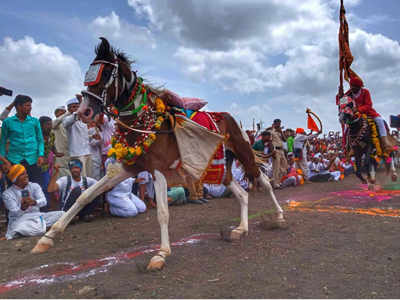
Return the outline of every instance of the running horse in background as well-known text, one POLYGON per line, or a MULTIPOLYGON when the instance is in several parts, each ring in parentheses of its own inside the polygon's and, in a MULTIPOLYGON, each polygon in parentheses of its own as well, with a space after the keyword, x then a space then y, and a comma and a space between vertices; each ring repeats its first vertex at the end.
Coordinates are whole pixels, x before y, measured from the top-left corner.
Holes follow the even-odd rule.
POLYGON ((348 125, 348 131, 346 145, 348 154, 351 150, 354 153, 356 166, 356 176, 360 179, 363 184, 368 184, 369 189, 375 190, 376 176, 376 170, 378 166, 378 161, 383 160, 385 165, 387 174, 391 175, 392 181, 397 181, 397 176, 394 161, 394 151, 387 153, 383 152, 380 146, 375 123, 373 119, 370 119, 358 112, 354 112, 353 108, 357 106, 356 105, 351 97, 345 96, 340 99, 339 108, 339 118, 342 123, 348 125), (363 165, 367 168, 368 176, 366 180, 362 174, 362 169, 363 165), (364 165, 362 162, 363 155, 365 155, 364 165))
POLYGON ((269 192, 276 210, 276 222, 279 226, 285 223, 283 211, 275 197, 267 176, 260 171, 256 164, 253 152, 247 138, 229 113, 210 113, 218 129, 218 133, 211 132, 178 113, 167 105, 167 99, 163 92, 143 84, 143 80, 131 70, 131 63, 122 52, 114 50, 105 38, 101 38, 101 42, 96 48, 96 57, 90 67, 85 79, 86 90, 82 92, 84 99, 78 111, 82 118, 95 119, 102 112, 116 118, 117 126, 112 148, 108 154, 117 158, 118 163, 110 164, 105 175, 99 182, 83 192, 74 205, 62 217, 37 243, 31 253, 43 253, 53 246, 55 237, 64 230, 75 215, 86 205, 98 196, 129 177, 135 176, 141 171, 145 170, 153 174, 156 197, 158 221, 161 229, 161 244, 159 252, 150 259, 147 269, 160 269, 164 266, 166 257, 171 254, 168 229, 169 216, 167 198, 167 187, 177 185, 187 186, 194 182, 198 182, 213 157, 213 153, 201 156, 201 149, 208 146, 201 142, 210 137, 220 142, 212 151, 223 145, 226 153, 226 174, 224 183, 233 193, 240 203, 241 209, 241 220, 239 226, 231 231, 231 239, 237 239, 248 233, 248 193, 232 178, 231 169, 233 158, 237 158, 242 164, 247 176, 269 192), (186 158, 196 160, 200 157, 206 161, 206 166, 196 170, 196 164, 183 166, 186 158))

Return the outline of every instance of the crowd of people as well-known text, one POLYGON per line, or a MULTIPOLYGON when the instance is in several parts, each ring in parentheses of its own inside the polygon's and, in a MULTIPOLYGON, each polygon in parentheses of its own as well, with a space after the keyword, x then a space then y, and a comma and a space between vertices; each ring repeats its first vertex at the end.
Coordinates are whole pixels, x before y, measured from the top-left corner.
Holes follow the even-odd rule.
MULTIPOLYGON (((79 94, 54 110, 54 116, 42 116, 38 119, 31 116, 33 100, 27 95, 17 95, 12 103, 6 107, 0 116, 2 122, 0 144, 1 182, 1 203, 7 215, 7 226, 6 239, 12 239, 19 236, 31 236, 44 234, 47 228, 53 224, 73 205, 82 192, 97 182, 104 175, 107 165, 115 162, 107 157, 115 127, 114 120, 102 114, 97 121, 84 122, 77 111, 82 100, 79 94), (15 107, 16 114, 10 116, 15 107)), ((315 181, 338 181, 353 172, 354 161, 346 157, 343 151, 342 138, 337 132, 321 137, 321 132, 307 134, 303 128, 282 130, 281 120, 275 119, 271 127, 257 133, 250 133, 251 143, 262 171, 268 175, 275 189, 298 185, 315 181)), ((140 173, 134 178, 128 178, 102 196, 85 206, 74 221, 91 221, 94 217, 96 209, 102 210, 106 209, 111 215, 121 217, 133 217, 149 208, 155 207, 155 195, 152 175, 145 171, 140 173)), ((223 185, 204 184, 204 198, 193 203, 206 203, 210 198, 229 196, 229 190, 223 185)), ((183 187, 175 187, 168 190, 169 204, 174 205, 191 202, 188 190, 183 187)), ((245 190, 249 190, 251 186, 239 162, 235 160, 232 167, 233 177, 245 190)), ((398 131, 394 136, 399 139, 398 131)))

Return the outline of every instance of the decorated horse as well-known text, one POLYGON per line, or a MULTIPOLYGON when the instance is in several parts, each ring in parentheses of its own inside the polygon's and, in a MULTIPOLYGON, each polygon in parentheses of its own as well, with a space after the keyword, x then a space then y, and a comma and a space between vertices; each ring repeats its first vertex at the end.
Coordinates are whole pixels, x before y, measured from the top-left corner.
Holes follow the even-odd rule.
POLYGON ((345 152, 354 154, 356 166, 356 176, 360 179, 363 184, 369 184, 369 188, 373 189, 376 182, 376 170, 378 166, 378 162, 383 161, 386 168, 387 174, 391 174, 392 181, 397 181, 397 176, 394 161, 394 151, 383 151, 379 141, 377 127, 373 119, 354 110, 356 105, 351 97, 346 96, 340 99, 339 112, 339 118, 342 124, 347 124, 348 130, 346 141, 345 140, 347 151, 345 152), (366 180, 362 174, 363 165, 366 169, 368 174, 366 180), (364 163, 362 163, 362 159, 364 156, 364 163))
POLYGON ((230 232, 230 238, 237 239, 248 233, 248 194, 232 177, 231 168, 234 157, 240 161, 248 178, 268 191, 276 210, 276 225, 283 225, 285 221, 282 209, 276 199, 267 176, 260 171, 255 162, 254 156, 247 137, 229 113, 206 113, 215 127, 213 132, 193 121, 178 110, 168 105, 168 94, 144 84, 142 79, 131 68, 131 63, 123 53, 112 48, 105 38, 101 38, 101 42, 96 48, 96 56, 85 76, 86 91, 81 91, 84 97, 77 114, 83 119, 96 119, 101 112, 115 118, 117 126, 109 155, 114 156, 119 162, 108 166, 106 174, 99 182, 83 192, 74 205, 50 229, 37 243, 31 253, 43 253, 53 246, 56 236, 62 232, 77 213, 99 195, 109 190, 127 178, 134 176, 145 170, 153 174, 157 208, 157 214, 161 232, 161 246, 157 254, 150 259, 147 269, 160 269, 164 266, 166 257, 171 254, 168 229, 169 216, 167 194, 167 186, 191 186, 211 179, 222 178, 224 183, 233 193, 239 201, 241 209, 240 224, 230 232), (216 170, 212 168, 216 152, 221 152, 221 146, 225 157, 224 176, 220 176, 221 167, 216 170))

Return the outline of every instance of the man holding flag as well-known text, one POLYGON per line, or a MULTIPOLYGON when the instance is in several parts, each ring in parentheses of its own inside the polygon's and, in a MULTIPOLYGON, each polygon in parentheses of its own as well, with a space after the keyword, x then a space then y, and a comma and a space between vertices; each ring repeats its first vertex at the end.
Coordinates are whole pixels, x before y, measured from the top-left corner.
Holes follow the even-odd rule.
MULTIPOLYGON (((310 133, 306 134, 305 130, 302 128, 296 128, 296 135, 294 139, 294 145, 293 145, 295 157, 297 163, 297 167, 301 169, 303 173, 305 182, 308 182, 309 174, 307 158, 307 153, 305 145, 307 141, 317 137, 322 131, 322 122, 321 125, 321 129, 319 129, 317 125, 310 115, 311 111, 307 109, 308 118, 307 123, 307 128, 310 129, 310 133), (317 134, 312 134, 313 130, 317 134)), ((320 122, 319 118, 318 119, 320 122)))

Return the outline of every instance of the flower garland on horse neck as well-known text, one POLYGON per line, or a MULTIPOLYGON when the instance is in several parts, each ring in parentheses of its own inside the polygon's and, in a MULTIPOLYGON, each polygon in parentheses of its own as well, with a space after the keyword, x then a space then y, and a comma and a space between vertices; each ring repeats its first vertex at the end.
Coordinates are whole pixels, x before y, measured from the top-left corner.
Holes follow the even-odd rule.
POLYGON ((141 78, 139 78, 138 83, 133 89, 127 105, 123 107, 120 111, 114 107, 112 109, 113 114, 120 116, 130 116, 135 115, 137 116, 132 125, 128 126, 117 119, 117 123, 124 125, 128 130, 135 127, 131 127, 139 124, 144 128, 136 131, 140 132, 138 137, 135 141, 133 145, 129 145, 126 138, 129 134, 129 131, 124 131, 118 126, 115 133, 112 138, 111 143, 112 146, 108 152, 108 157, 112 157, 123 164, 129 165, 133 165, 141 155, 147 152, 156 139, 156 135, 154 130, 159 130, 165 119, 166 107, 164 103, 160 98, 156 98, 155 103, 155 108, 147 103, 148 98, 150 95, 141 78), (140 95, 142 98, 139 105, 131 110, 126 110, 131 108, 135 101, 140 95))

